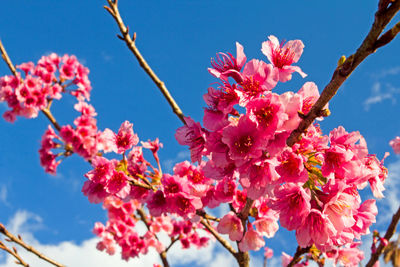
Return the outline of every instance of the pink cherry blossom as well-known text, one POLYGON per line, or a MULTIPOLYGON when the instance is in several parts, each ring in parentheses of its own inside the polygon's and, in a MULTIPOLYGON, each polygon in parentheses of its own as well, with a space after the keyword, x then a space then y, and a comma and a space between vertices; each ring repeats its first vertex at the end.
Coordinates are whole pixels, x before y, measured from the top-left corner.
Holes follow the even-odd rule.
POLYGON ((244 229, 241 220, 231 211, 223 217, 221 219, 218 225, 217 229, 219 233, 224 234, 229 234, 229 236, 230 240, 235 241, 240 241, 242 238, 244 229))
POLYGON ((205 139, 205 133, 199 123, 195 123, 189 116, 185 118, 186 125, 178 128, 175 134, 175 137, 179 144, 184 145, 188 145, 190 149, 191 153, 191 158, 192 162, 201 161, 201 155, 203 151, 204 147, 205 139))
POLYGON ((389 142, 389 144, 392 148, 393 149, 395 154, 399 154, 400 152, 400 137, 397 136, 397 137, 389 142))
POLYGON ((257 251, 258 250, 265 245, 265 242, 261 235, 256 231, 253 228, 250 223, 247 226, 247 230, 243 238, 239 244, 239 250, 245 252, 251 250, 257 251))
POLYGON ((128 122, 129 121, 124 121, 126 122, 122 123, 120 128, 118 132, 115 137, 116 151, 113 151, 120 154, 121 154, 127 150, 129 150, 133 146, 138 144, 139 140, 136 134, 134 134, 132 126, 133 126, 133 124, 128 122))
POLYGON ((279 71, 279 81, 284 82, 290 80, 293 72, 298 72, 303 78, 307 76, 298 66, 292 66, 292 64, 297 62, 303 52, 304 44, 299 40, 288 41, 285 45, 282 41, 280 44, 278 40, 274 35, 270 35, 268 41, 263 42, 261 51, 266 55, 268 59, 279 71))
POLYGON ((225 54, 225 53, 218 53, 216 59, 212 59, 211 64, 213 68, 209 68, 208 71, 214 76, 222 80, 226 80, 230 76, 240 80, 240 71, 246 60, 246 55, 245 57, 243 46, 236 41, 237 58, 233 57, 230 53, 225 54))

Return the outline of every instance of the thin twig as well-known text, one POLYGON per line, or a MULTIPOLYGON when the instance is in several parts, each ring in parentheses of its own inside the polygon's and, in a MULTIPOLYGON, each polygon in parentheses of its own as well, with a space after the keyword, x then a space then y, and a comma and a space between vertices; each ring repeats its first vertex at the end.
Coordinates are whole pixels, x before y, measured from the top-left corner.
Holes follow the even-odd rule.
POLYGON ((0 249, 1 249, 12 255, 16 259, 15 263, 26 267, 29 267, 29 263, 28 265, 19 255, 15 247, 13 247, 13 249, 8 248, 4 243, 0 241, 0 249))
POLYGON ((59 267, 63 267, 65 266, 55 261, 44 255, 38 251, 33 247, 25 243, 20 237, 16 237, 9 232, 8 231, 3 224, 0 223, 0 233, 8 237, 10 240, 11 241, 19 245, 28 251, 36 255, 40 258, 55 266, 59 267))
POLYGON ((13 75, 17 77, 17 72, 15 67, 11 61, 11 60, 8 55, 0 39, 0 49, 3 60, 5 61, 13 75))
POLYGON ((168 252, 171 247, 180 239, 178 238, 174 239, 176 238, 171 238, 171 242, 165 250, 165 252, 168 252))
POLYGON ((230 245, 228 241, 221 237, 217 232, 208 222, 203 219, 200 220, 201 224, 215 237, 220 244, 224 247, 236 258, 237 253, 234 248, 230 245))
POLYGON ((110 14, 114 19, 118 25, 119 28, 122 35, 118 35, 119 38, 125 42, 127 46, 136 58, 140 65, 153 81, 167 100, 173 111, 184 124, 186 124, 183 113, 179 106, 169 92, 163 81, 161 81, 146 61, 136 46, 135 41, 136 37, 136 33, 133 34, 133 37, 130 36, 129 29, 124 23, 120 15, 118 8, 118 1, 107 0, 109 6, 103 6, 110 14))
POLYGON ((291 261, 287 266, 287 267, 291 267, 293 266, 301 260, 301 255, 302 255, 309 252, 311 247, 301 248, 299 245, 296 250, 296 252, 291 261))
POLYGON ((304 115, 303 119, 297 128, 291 134, 287 140, 287 145, 291 146, 299 140, 301 134, 312 124, 315 119, 323 114, 323 110, 325 106, 336 93, 342 84, 362 61, 368 56, 374 52, 377 48, 387 44, 395 37, 399 30, 398 24, 387 34, 382 35, 382 39, 378 39, 386 26, 400 9, 400 0, 396 0, 390 3, 385 0, 381 0, 379 3, 379 8, 375 15, 375 20, 368 34, 356 52, 356 53, 347 58, 344 63, 336 68, 331 80, 322 92, 319 98, 308 114, 304 115))
POLYGON ((41 110, 42 112, 49 120, 57 130, 58 131, 62 130, 61 129, 61 126, 60 126, 51 112, 50 109, 46 108, 45 108, 41 110))
MULTIPOLYGON (((400 219, 400 206, 397 211, 393 216, 390 224, 389 225, 384 237, 387 241, 389 241, 396 231, 396 228, 398 223, 400 219)), ((381 241, 378 247, 375 252, 371 254, 371 258, 370 259, 366 265, 366 267, 372 267, 376 262, 379 258, 383 251, 385 246, 384 245, 381 241)))
POLYGON ((218 222, 220 221, 220 218, 218 218, 208 214, 203 210, 197 210, 196 213, 198 216, 202 217, 207 220, 210 220, 218 222))
MULTIPOLYGON (((146 226, 149 231, 150 229, 150 224, 146 216, 146 215, 145 211, 141 208, 140 207, 137 211, 141 219, 146 226)), ((168 261, 167 258, 167 250, 163 250, 165 251, 159 253, 159 255, 160 257, 164 267, 168 267, 170 266, 168 261)), ((157 240, 158 240, 158 237, 155 235, 154 235, 157 240)), ((170 245, 172 244, 173 240, 172 240, 170 245)))

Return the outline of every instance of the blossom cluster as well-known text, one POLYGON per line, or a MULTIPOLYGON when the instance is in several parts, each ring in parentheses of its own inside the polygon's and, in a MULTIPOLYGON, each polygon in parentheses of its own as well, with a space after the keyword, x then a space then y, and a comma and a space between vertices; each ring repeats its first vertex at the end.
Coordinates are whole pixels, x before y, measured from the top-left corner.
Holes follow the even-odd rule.
POLYGON ((161 253, 165 251, 166 247, 158 238, 156 234, 162 232, 166 233, 171 238, 171 242, 179 240, 183 248, 189 248, 192 244, 199 248, 207 245, 208 237, 202 237, 194 230, 202 227, 189 221, 179 221, 167 216, 152 217, 145 214, 142 206, 139 201, 132 199, 127 202, 115 197, 107 197, 104 202, 103 206, 108 212, 109 219, 105 225, 99 222, 95 224, 93 232, 102 239, 97 245, 97 248, 102 251, 104 250, 111 255, 115 253, 117 244, 121 249, 121 254, 123 259, 127 260, 132 257, 137 257, 141 254, 147 254, 149 248, 153 247, 157 252, 161 253), (147 228, 143 234, 139 234, 140 230, 137 224, 140 219, 145 222, 147 228), (139 217, 144 215, 144 219, 139 217))
MULTIPOLYGON (((267 206, 278 214, 281 226, 289 230, 295 230, 298 243, 302 247, 314 246, 323 252, 333 250, 346 245, 351 245, 363 235, 369 233, 369 227, 375 220, 377 209, 373 199, 362 202, 359 191, 369 184, 375 197, 382 198, 383 184, 387 176, 387 170, 375 155, 369 155, 365 140, 359 132, 348 132, 341 126, 331 131, 328 136, 322 134, 320 127, 316 124, 311 125, 296 144, 291 147, 286 145, 286 140, 294 129, 299 125, 302 115, 306 115, 319 97, 317 86, 311 82, 306 82, 298 92, 287 92, 280 94, 272 92, 278 82, 285 82, 291 79, 293 73, 298 72, 302 77, 306 76, 299 67, 291 65, 297 62, 302 54, 304 45, 299 39, 280 44, 275 36, 271 36, 262 45, 262 51, 271 64, 257 59, 247 60, 243 47, 237 42, 237 55, 219 53, 208 71, 219 80, 218 88, 210 87, 204 97, 207 107, 204 112, 203 123, 204 127, 190 118, 186 117, 186 125, 177 130, 176 137, 180 144, 189 146, 193 163, 198 161, 205 175, 219 182, 229 184, 244 191, 250 199, 268 203, 267 206)), ((240 226, 238 217, 232 212, 223 217, 218 228, 221 233, 228 233, 231 240, 243 240, 242 234, 244 225, 240 226)), ((246 235, 254 231, 252 244, 260 243, 250 248, 239 245, 240 250, 257 249, 264 243, 253 241, 258 239, 262 232, 258 229, 256 220, 247 225, 246 235)), ((209 195, 214 200, 219 191, 209 195)))
MULTIPOLYGON (((286 140, 319 98, 318 87, 312 82, 307 82, 296 92, 289 91, 279 94, 272 91, 280 82, 288 82, 296 72, 304 79, 307 75, 296 64, 300 59, 304 46, 300 40, 279 43, 277 37, 269 36, 269 40, 263 42, 261 50, 270 63, 255 59, 248 61, 242 45, 236 44, 236 57, 229 53, 219 53, 211 63, 210 74, 220 80, 215 87, 210 87, 204 97, 207 106, 204 110, 203 125, 186 116, 185 125, 177 130, 175 136, 178 142, 189 147, 191 161, 176 163, 171 174, 162 172, 158 151, 162 146, 158 139, 141 142, 133 130, 133 123, 124 121, 117 132, 107 129, 100 131, 97 127, 95 108, 88 103, 90 95, 89 71, 72 56, 60 57, 54 54, 44 57, 35 65, 29 61, 17 67, 26 74, 0 78, 0 101, 6 101, 11 109, 4 114, 5 119, 12 122, 17 116, 36 117, 40 110, 49 110, 52 100, 61 98, 61 93, 71 93, 78 101, 73 108, 81 114, 70 125, 56 126, 56 131, 50 125, 41 139, 40 161, 46 172, 54 174, 63 157, 76 154, 92 164, 92 169, 84 175, 87 179, 81 189, 91 203, 101 203, 108 212, 107 224, 96 223, 94 233, 101 238, 97 248, 113 255, 117 245, 121 248, 123 260, 145 254, 151 246, 161 254, 169 248, 157 238, 162 231, 170 238, 172 244, 179 240, 183 248, 206 246, 210 237, 199 234, 209 226, 237 243, 240 251, 258 250, 266 244, 264 238, 273 238, 280 225, 290 231, 294 230, 300 247, 312 247, 314 251, 311 258, 317 261, 321 255, 343 263, 349 253, 355 255, 348 266, 356 266, 363 256, 357 247, 361 236, 369 233, 369 226, 376 221, 377 209, 374 198, 362 201, 359 191, 369 185, 375 198, 382 198, 387 170, 375 155, 369 154, 365 140, 359 132, 347 132, 341 125, 325 136, 318 124, 312 124, 293 146, 287 146, 286 140), (230 210, 218 218, 207 215, 207 211, 227 204, 230 210), (152 153, 156 167, 144 157, 144 148, 152 153), (138 229, 139 219, 148 229, 142 235, 138 229)), ((329 113, 326 105, 319 120, 329 113)), ((291 260, 286 254, 283 258, 283 265, 291 260)), ((392 145, 397 148, 399 141, 394 140, 392 145)))
POLYGON ((68 93, 74 96, 79 100, 89 100, 90 96, 91 86, 88 76, 89 70, 80 63, 75 56, 65 55, 61 57, 53 53, 47 56, 43 56, 36 65, 32 62, 27 62, 15 67, 24 73, 23 76, 19 71, 16 76, 5 76, 0 79, 0 101, 5 101, 11 110, 6 111, 3 116, 8 122, 14 122, 17 116, 23 116, 27 118, 33 118, 37 117, 39 111, 47 107, 50 101, 61 98, 63 93, 68 93))

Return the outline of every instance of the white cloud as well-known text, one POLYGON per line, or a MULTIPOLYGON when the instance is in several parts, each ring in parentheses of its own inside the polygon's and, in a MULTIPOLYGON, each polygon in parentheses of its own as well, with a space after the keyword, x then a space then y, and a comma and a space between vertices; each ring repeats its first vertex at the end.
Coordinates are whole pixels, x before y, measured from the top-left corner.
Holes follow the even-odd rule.
POLYGON ((380 103, 387 99, 391 99, 392 100, 392 104, 396 104, 396 99, 392 96, 395 94, 399 93, 399 90, 395 88, 391 85, 389 84, 385 84, 386 91, 383 91, 382 88, 383 87, 381 82, 378 81, 374 83, 372 88, 371 89, 371 96, 365 100, 363 104, 366 111, 368 111, 372 105, 380 103))
POLYGON ((371 95, 365 100, 363 104, 366 111, 368 111, 372 105, 380 103, 387 99, 392 100, 392 104, 396 104, 395 94, 400 94, 400 89, 395 87, 389 83, 383 82, 388 76, 392 76, 400 74, 400 66, 388 69, 387 69, 377 73, 372 74, 371 76, 375 82, 373 84, 371 91, 371 95))
POLYGON ((396 67, 391 68, 384 70, 380 71, 382 72, 373 73, 371 76, 376 79, 381 79, 386 77, 389 76, 400 74, 400 66, 398 66, 396 67))
POLYGON ((171 173, 173 170, 174 165, 179 162, 186 160, 190 160, 190 151, 187 150, 178 152, 175 158, 164 160, 163 159, 162 165, 163 163, 163 168, 164 172, 169 173, 171 173))
MULTIPOLYGON (((148 254, 136 259, 132 259, 128 262, 121 259, 119 254, 111 256, 96 249, 98 238, 92 238, 84 241, 79 244, 73 241, 65 241, 55 244, 45 244, 36 239, 33 232, 44 227, 41 217, 27 211, 18 211, 10 220, 7 227, 10 232, 21 235, 26 243, 31 245, 44 254, 61 263, 69 267, 80 266, 102 266, 123 267, 127 266, 144 267, 153 266, 154 263, 161 263, 158 255, 154 250, 150 250, 148 254)), ((180 265, 191 266, 209 266, 213 267, 232 266, 236 265, 235 259, 226 251, 220 248, 219 244, 213 242, 208 247, 198 250, 194 248, 186 250, 181 249, 180 243, 175 244, 168 253, 168 259, 172 266, 180 265)), ((51 265, 23 249, 18 247, 18 252, 24 260, 32 266, 39 267, 47 267, 51 265)), ((0 267, 15 267, 14 258, 8 254, 0 253, 0 267)), ((257 266, 253 264, 250 266, 257 266)))
POLYGON ((0 188, 0 203, 2 203, 6 206, 10 207, 11 206, 9 202, 7 201, 8 191, 6 186, 5 185, 1 185, 0 188))

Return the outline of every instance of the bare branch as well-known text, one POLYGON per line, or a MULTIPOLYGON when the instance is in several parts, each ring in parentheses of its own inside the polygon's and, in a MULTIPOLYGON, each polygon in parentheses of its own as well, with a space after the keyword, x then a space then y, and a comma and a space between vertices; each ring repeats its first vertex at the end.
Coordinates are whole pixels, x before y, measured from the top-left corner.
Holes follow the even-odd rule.
POLYGON ((26 267, 29 267, 29 263, 28 265, 19 255, 15 247, 13 247, 13 249, 8 248, 4 243, 0 241, 0 249, 1 249, 5 251, 11 255, 16 259, 15 263, 26 267))
POLYGON ((203 210, 197 210, 196 213, 197 215, 202 217, 207 220, 210 220, 218 222, 220 221, 220 218, 218 218, 208 214, 203 210))
POLYGON ((11 60, 8 55, 0 39, 0 49, 3 60, 5 61, 13 75, 16 76, 17 76, 17 72, 15 67, 11 61, 11 60))
POLYGON ((49 120, 58 131, 62 130, 61 129, 61 126, 60 126, 51 112, 50 109, 46 108, 45 108, 41 110, 42 112, 49 120))
POLYGON ((375 15, 375 20, 368 34, 356 52, 356 53, 347 58, 344 63, 337 67, 331 80, 322 92, 319 98, 307 115, 305 115, 298 127, 291 134, 287 140, 287 145, 291 146, 299 140, 300 136, 313 122, 317 117, 321 116, 323 110, 325 106, 336 93, 342 84, 363 60, 378 48, 390 42, 397 34, 399 26, 397 24, 393 29, 389 31, 390 33, 382 35, 382 40, 378 39, 386 26, 400 9, 400 0, 390 1, 382 0, 379 4, 379 8, 375 15))
MULTIPOLYGON (((141 208, 139 209, 137 209, 137 211, 141 219, 146 226, 149 231, 150 229, 150 224, 146 216, 146 215, 145 211, 141 208)), ((159 255, 163 263, 163 265, 164 267, 168 267, 170 266, 168 261, 167 258, 167 249, 160 253, 159 254, 159 255)), ((170 245, 171 247, 174 242, 174 240, 171 240, 171 243, 170 245)), ((158 241, 158 238, 155 234, 155 237, 158 241)), ((169 246, 168 249, 170 248, 169 246)))
MULTIPOLYGON (((393 215, 391 223, 389 225, 384 237, 387 241, 389 241, 396 231, 396 228, 398 223, 400 219, 400 207, 399 207, 396 213, 393 215)), ((372 253, 371 257, 367 264, 366 263, 366 267, 372 267, 376 262, 379 258, 379 257, 382 253, 384 249, 384 245, 381 241, 378 247, 374 253, 372 253)))
POLYGON ((293 266, 301 260, 301 255, 302 255, 309 252, 311 247, 301 248, 299 245, 296 250, 296 252, 293 258, 289 264, 288 263, 287 267, 291 267, 293 266))
POLYGON ((43 260, 46 261, 51 264, 58 267, 63 267, 65 266, 55 261, 44 255, 38 251, 33 247, 25 243, 20 237, 21 236, 16 237, 9 232, 8 231, 3 224, 0 223, 0 233, 8 237, 9 241, 11 241, 19 245, 28 251, 34 254, 43 260))
POLYGON ((398 22, 395 26, 383 34, 382 35, 377 41, 375 44, 374 48, 375 50, 387 44, 393 40, 399 32, 400 30, 400 22, 398 22))
POLYGON ((124 41, 130 50, 136 58, 140 65, 153 81, 167 100, 173 111, 185 125, 184 115, 180 108, 174 99, 169 92, 163 81, 161 81, 146 61, 136 46, 135 41, 136 37, 136 33, 133 33, 133 37, 132 39, 129 33, 129 29, 124 23, 120 15, 118 8, 118 1, 107 0, 109 6, 103 6, 110 14, 114 19, 118 25, 122 36, 117 37, 124 41))
POLYGON ((237 253, 234 248, 230 245, 228 241, 221 237, 213 227, 207 222, 203 219, 200 220, 201 224, 215 237, 220 244, 224 247, 236 258, 237 253))

